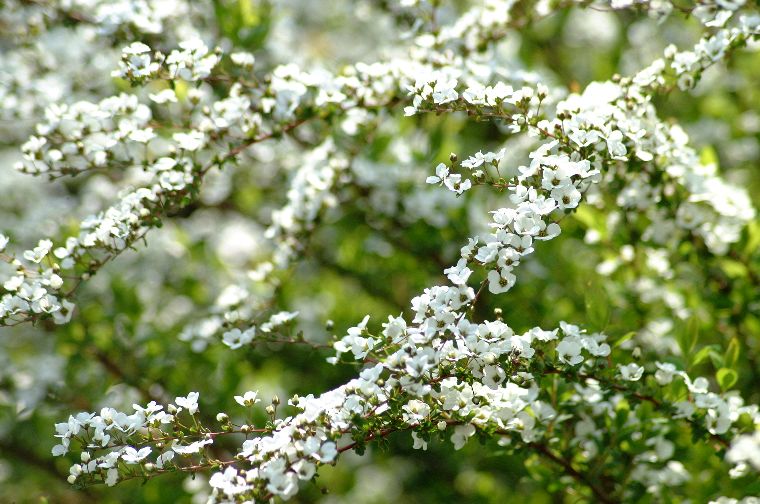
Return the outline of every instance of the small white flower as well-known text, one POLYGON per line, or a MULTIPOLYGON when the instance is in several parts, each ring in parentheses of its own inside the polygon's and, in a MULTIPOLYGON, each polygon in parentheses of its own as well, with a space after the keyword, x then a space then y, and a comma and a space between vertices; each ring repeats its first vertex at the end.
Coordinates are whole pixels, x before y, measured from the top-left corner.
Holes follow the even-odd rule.
POLYGON ((644 368, 640 366, 635 363, 631 363, 627 365, 618 365, 622 379, 629 381, 638 381, 643 376, 644 368))
POLYGON ((274 329, 290 322, 296 318, 299 313, 298 311, 292 312, 285 311, 281 311, 272 315, 269 320, 265 323, 261 325, 261 331, 268 333, 274 329))
POLYGON ((195 414, 198 409, 198 404, 199 392, 191 392, 185 397, 177 397, 175 400, 176 405, 180 408, 186 408, 191 415, 195 414))
POLYGON ((213 444, 213 439, 203 439, 184 446, 178 444, 176 440, 172 443, 172 450, 178 454, 183 455, 195 454, 200 452, 205 445, 213 444))
POLYGON ((672 382, 673 378, 676 373, 677 369, 675 365, 671 363, 664 363, 656 362, 657 371, 655 372, 654 376, 658 384, 663 386, 668 384, 672 382))
POLYGON ((621 159, 626 155, 627 151, 626 147, 623 142, 623 133, 619 130, 615 130, 607 136, 606 140, 608 149, 610 154, 616 159, 621 159))
POLYGON ((246 52, 238 52, 230 54, 231 61, 236 65, 244 67, 248 69, 253 68, 255 62, 255 58, 253 54, 246 52))
POLYGON ((558 354, 558 357, 560 361, 570 365, 576 365, 580 363, 584 360, 581 354, 582 346, 577 337, 566 337, 558 344, 556 349, 558 354))
POLYGON ((752 434, 748 434, 742 435, 734 439, 726 455, 726 460, 732 463, 739 463, 743 462, 751 464, 756 470, 760 470, 760 431, 757 431, 752 434))
POLYGON ((8 291, 13 292, 17 291, 21 286, 24 282, 24 276, 15 276, 3 283, 3 288, 8 291))
POLYGON ((242 406, 250 407, 262 401, 258 397, 258 391, 246 391, 243 396, 234 396, 235 401, 242 406))
POLYGON ((134 42, 128 46, 122 49, 122 53, 128 55, 137 55, 147 53, 151 51, 150 47, 143 43, 138 41, 139 42, 134 42))
POLYGON ((412 425, 420 423, 430 414, 431 410, 429 405, 419 400, 413 399, 401 408, 404 410, 403 418, 406 423, 412 425))
POLYGON ((427 177, 426 183, 431 184, 442 184, 449 174, 449 169, 444 163, 440 163, 436 168, 436 175, 427 177))
POLYGON ((199 131, 192 131, 188 133, 174 133, 173 138, 181 149, 189 151, 195 151, 205 147, 206 138, 205 134, 199 131))
POLYGON ((40 263, 48 254, 53 246, 52 241, 47 239, 39 240, 38 246, 31 250, 25 251, 23 255, 26 260, 36 263, 40 263))
POLYGON ((168 88, 154 94, 149 94, 149 99, 153 101, 158 104, 163 104, 168 102, 175 103, 178 101, 175 91, 168 88))
POLYGON ((500 269, 490 270, 487 277, 488 281, 488 288, 490 293, 498 294, 506 292, 512 288, 516 281, 515 275, 511 273, 511 268, 502 268, 500 269))
POLYGON ((129 464, 137 464, 148 456, 151 452, 151 448, 147 447, 141 448, 139 451, 132 447, 126 447, 123 451, 121 457, 123 461, 129 464))
POLYGON ((469 438, 474 434, 476 430, 474 426, 470 424, 464 425, 459 425, 455 427, 454 432, 451 437, 451 442, 453 443, 455 450, 461 449, 466 443, 469 438))
POLYGON ((412 432, 413 444, 413 449, 422 449, 423 451, 427 451, 428 444, 425 440, 418 436, 416 432, 412 432))
POLYGON ((444 270, 444 272, 452 283, 456 285, 465 285, 472 272, 468 266, 467 268, 467 263, 465 259, 460 259, 456 265, 444 270))
POLYGON ((256 331, 256 327, 251 327, 242 332, 239 328, 232 329, 223 334, 222 339, 224 344, 232 349, 237 349, 249 344, 254 339, 256 331))
POLYGON ((462 176, 459 174, 452 174, 444 179, 444 183, 449 190, 459 195, 468 190, 472 187, 472 183, 469 179, 461 180, 462 176))
POLYGON ((167 451, 157 457, 156 461, 156 465, 159 469, 163 469, 166 463, 171 461, 175 455, 175 451, 167 451))

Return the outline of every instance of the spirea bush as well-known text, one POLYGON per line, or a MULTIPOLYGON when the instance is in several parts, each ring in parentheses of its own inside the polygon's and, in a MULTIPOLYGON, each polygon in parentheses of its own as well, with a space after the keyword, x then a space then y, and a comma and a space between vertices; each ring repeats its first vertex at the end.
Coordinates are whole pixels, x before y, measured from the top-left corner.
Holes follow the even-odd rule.
POLYGON ((760 56, 760 6, 753 0, 334 1, 330 0, 12 0, 0 3, 0 195, 0 499, 4 502, 395 502, 757 502, 760 494, 760 224, 753 204, 760 196, 760 56))

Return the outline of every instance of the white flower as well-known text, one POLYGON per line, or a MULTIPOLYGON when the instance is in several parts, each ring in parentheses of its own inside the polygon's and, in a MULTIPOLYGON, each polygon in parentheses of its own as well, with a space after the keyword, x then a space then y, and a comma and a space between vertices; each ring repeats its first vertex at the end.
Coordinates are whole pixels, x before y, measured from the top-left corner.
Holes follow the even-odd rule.
POLYGON ((175 451, 166 451, 157 457, 156 461, 156 465, 159 469, 163 469, 166 463, 171 461, 175 455, 175 451))
POLYGON ((427 450, 428 444, 425 440, 418 436, 416 432, 412 432, 411 434, 413 439, 413 449, 418 449, 427 450))
POLYGON ((466 443, 469 437, 470 437, 474 434, 476 430, 474 426, 470 424, 464 425, 459 425, 455 427, 454 432, 451 437, 451 441, 453 444, 455 449, 458 450, 462 448, 466 443))
POLYGON ((558 355, 560 361, 570 365, 576 365, 582 362, 583 358, 581 354, 582 346, 577 337, 570 336, 565 338, 558 344, 556 348, 558 355))
POLYGON ((151 52, 151 48, 145 44, 141 42, 134 42, 128 46, 122 49, 122 53, 128 55, 137 55, 151 52))
POLYGON ((467 261, 464 259, 460 259, 457 264, 457 265, 444 270, 444 272, 452 283, 456 285, 465 285, 472 272, 467 266, 467 261))
MULTIPOLYGON (((571 209, 577 207, 580 201, 582 196, 580 192, 572 183, 567 183, 569 184, 562 185, 551 190, 551 201, 556 202, 556 208, 563 209, 571 209)), ((550 202, 549 206, 554 207, 550 202)))
POLYGON ((431 410, 429 405, 419 400, 413 399, 401 408, 404 410, 403 418, 406 423, 412 425, 420 423, 430 414, 431 410))
POLYGON ((192 131, 188 133, 174 133, 173 138, 181 149, 189 151, 195 151, 205 147, 206 138, 205 134, 199 131, 192 131))
POLYGON ((394 341, 398 338, 406 333, 407 326, 406 322, 404 318, 400 316, 395 318, 389 315, 388 319, 388 323, 382 323, 383 330, 383 334, 387 337, 394 341))
POLYGON ((175 103, 178 101, 175 91, 172 89, 168 88, 154 94, 149 94, 149 99, 153 101, 158 104, 163 104, 168 102, 175 103))
POLYGON ((487 277, 488 281, 488 291, 494 294, 499 294, 510 290, 515 283, 516 279, 515 275, 511 273, 511 269, 507 268, 502 268, 500 269, 490 270, 487 277))
POLYGON ((135 129, 129 134, 128 138, 133 141, 146 144, 156 136, 152 128, 146 128, 142 129, 135 129))
POLYGON ((501 149, 499 152, 488 152, 485 154, 479 151, 475 155, 470 157, 461 163, 462 167, 473 169, 484 164, 491 164, 495 166, 501 161, 505 153, 505 149, 501 149))
POLYGON ((366 326, 370 317, 366 315, 361 323, 354 327, 348 329, 348 335, 337 341, 333 345, 338 354, 351 351, 357 360, 365 358, 378 342, 375 338, 362 336, 366 330, 366 326))
POLYGON ((118 481, 119 473, 117 468, 109 468, 107 471, 107 475, 104 481, 106 485, 110 487, 115 486, 118 481))
POLYGON ((312 454, 312 457, 324 464, 327 464, 335 460, 337 456, 337 448, 335 443, 331 441, 323 443, 318 451, 312 454))
POLYGON ((635 363, 631 363, 627 365, 618 365, 619 370, 622 378, 627 381, 638 381, 643 376, 644 368, 640 366, 635 363))
POLYGON ((293 472, 280 472, 269 477, 269 482, 266 487, 271 493, 281 497, 285 501, 297 493, 298 489, 298 478, 293 472))
POLYGON ((689 391, 695 394, 704 394, 708 393, 709 382, 706 378, 702 377, 698 377, 692 381, 685 373, 680 373, 683 377, 689 391))
POLYGON ((313 463, 306 460, 300 460, 292 465, 292 468, 296 473, 301 480, 306 481, 311 480, 316 472, 316 465, 313 463))
POLYGON ((252 406, 262 401, 258 397, 258 391, 246 391, 243 396, 234 396, 235 401, 242 406, 248 407, 252 406))
POLYGON ((147 447, 141 448, 139 451, 132 447, 125 447, 122 453, 121 457, 123 461, 129 464, 137 464, 148 456, 151 452, 151 448, 147 447))
POLYGON ((623 159, 627 152, 626 147, 623 142, 623 133, 619 130, 615 130, 608 135, 606 139, 607 145, 609 152, 613 157, 615 159, 623 159))
POLYGON ((198 404, 199 392, 191 392, 185 397, 177 397, 175 400, 176 404, 180 409, 181 412, 181 408, 186 408, 191 415, 195 414, 198 409, 198 404))
POLYGON ((237 495, 244 492, 251 487, 246 483, 245 478, 241 477, 236 469, 232 467, 227 467, 224 472, 216 472, 209 480, 209 485, 213 488, 221 490, 224 494, 232 496, 237 495))
POLYGON ((655 372, 654 376, 658 384, 663 386, 668 384, 672 382, 673 378, 676 373, 677 369, 675 365, 671 363, 664 363, 656 362, 657 371, 655 372))
POLYGON ((742 435, 734 439, 726 455, 726 460, 735 464, 742 462, 747 462, 752 465, 755 469, 760 471, 760 431, 756 431, 752 434, 748 434, 742 435))
POLYGON ((472 186, 471 180, 467 179, 463 182, 461 181, 462 177, 460 174, 452 174, 444 179, 444 183, 448 189, 457 194, 460 195, 465 191, 469 190, 472 186))
POLYGON ((39 241, 38 246, 32 250, 28 250, 24 252, 23 256, 26 260, 31 261, 35 263, 40 263, 47 255, 50 251, 53 245, 51 240, 45 239, 39 241))
POLYGON ((204 439, 192 443, 189 445, 184 446, 178 444, 176 440, 172 443, 172 450, 178 454, 182 455, 186 455, 198 453, 202 450, 205 445, 213 444, 213 439, 204 439))
POLYGON ((6 236, 2 234, 0 234, 0 252, 3 252, 9 242, 9 238, 6 236))
POLYGON ((255 62, 255 58, 253 54, 246 52, 237 52, 230 55, 231 61, 235 64, 249 69, 253 68, 255 62))
POLYGON ((223 343, 232 349, 237 349, 250 343, 255 337, 256 327, 251 327, 242 332, 238 327, 224 333, 222 337, 223 343))
POLYGON ((151 50, 150 47, 140 42, 134 42, 122 50, 122 60, 119 65, 120 69, 111 73, 115 77, 121 77, 127 79, 142 79, 150 76, 158 72, 159 68, 159 64, 152 61, 150 54, 151 50))
POLYGON ((459 96, 455 89, 457 84, 456 80, 440 80, 434 85, 432 96, 434 103, 439 104, 444 104, 456 100, 459 96))
POLYGON ((436 168, 436 175, 427 177, 426 183, 431 184, 442 184, 449 174, 449 169, 444 163, 440 163, 436 168))
POLYGON ((261 331, 269 333, 274 329, 283 325, 293 320, 297 317, 299 313, 298 311, 292 312, 285 311, 281 311, 274 314, 270 317, 269 321, 261 325, 261 331))
POLYGON ((24 276, 15 276, 3 283, 3 288, 10 292, 14 292, 18 290, 24 282, 24 276))

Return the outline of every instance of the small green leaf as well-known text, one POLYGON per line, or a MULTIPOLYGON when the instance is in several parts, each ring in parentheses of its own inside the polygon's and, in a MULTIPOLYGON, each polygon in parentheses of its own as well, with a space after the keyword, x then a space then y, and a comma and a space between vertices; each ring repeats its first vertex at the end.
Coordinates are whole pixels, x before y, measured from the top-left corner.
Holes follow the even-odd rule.
POLYGON ((635 336, 637 332, 633 331, 630 331, 624 335, 614 342, 613 347, 617 348, 618 347, 635 336))
POLYGON ((703 147, 700 153, 700 160, 701 164, 706 166, 710 165, 714 165, 719 168, 719 159, 716 151, 713 147, 708 145, 703 147))
POLYGON ((744 249, 745 254, 749 255, 755 253, 760 247, 760 222, 754 221, 749 223, 747 230, 748 236, 747 243, 744 249))
POLYGON ((691 361, 693 367, 703 362, 709 358, 710 358, 714 361, 717 359, 720 360, 722 365, 722 358, 718 352, 719 346, 717 345, 709 345, 700 349, 694 356, 691 361))
POLYGON ((692 353, 697 343, 699 335, 699 322, 696 317, 691 317, 685 327, 684 327, 677 333, 677 342, 684 356, 687 357, 692 353))
POLYGON ((727 368, 720 368, 716 374, 716 378, 722 390, 725 391, 732 387, 736 383, 738 379, 738 374, 735 370, 727 368))
POLYGON ((729 278, 735 279, 740 278, 747 277, 748 275, 747 267, 742 263, 738 261, 730 259, 723 259, 720 264, 723 270, 729 278))
POLYGON ((260 18, 257 9, 252 0, 239 0, 238 2, 240 14, 240 18, 243 26, 248 27, 257 25, 260 21, 260 18))
POLYGON ((723 357, 723 366, 727 368, 735 368, 737 362, 739 357, 741 348, 738 339, 734 337, 731 340, 723 357))

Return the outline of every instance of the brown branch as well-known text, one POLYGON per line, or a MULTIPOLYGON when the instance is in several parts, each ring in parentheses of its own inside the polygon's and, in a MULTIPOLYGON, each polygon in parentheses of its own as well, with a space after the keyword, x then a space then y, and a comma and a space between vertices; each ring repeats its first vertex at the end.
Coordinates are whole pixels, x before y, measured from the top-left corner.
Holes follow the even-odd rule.
POLYGON ((529 447, 533 448, 539 453, 562 467, 565 473, 589 488, 600 503, 609 504, 616 502, 612 497, 608 496, 606 492, 600 488, 584 474, 574 468, 569 461, 554 453, 546 446, 540 443, 533 442, 528 444, 529 447))

